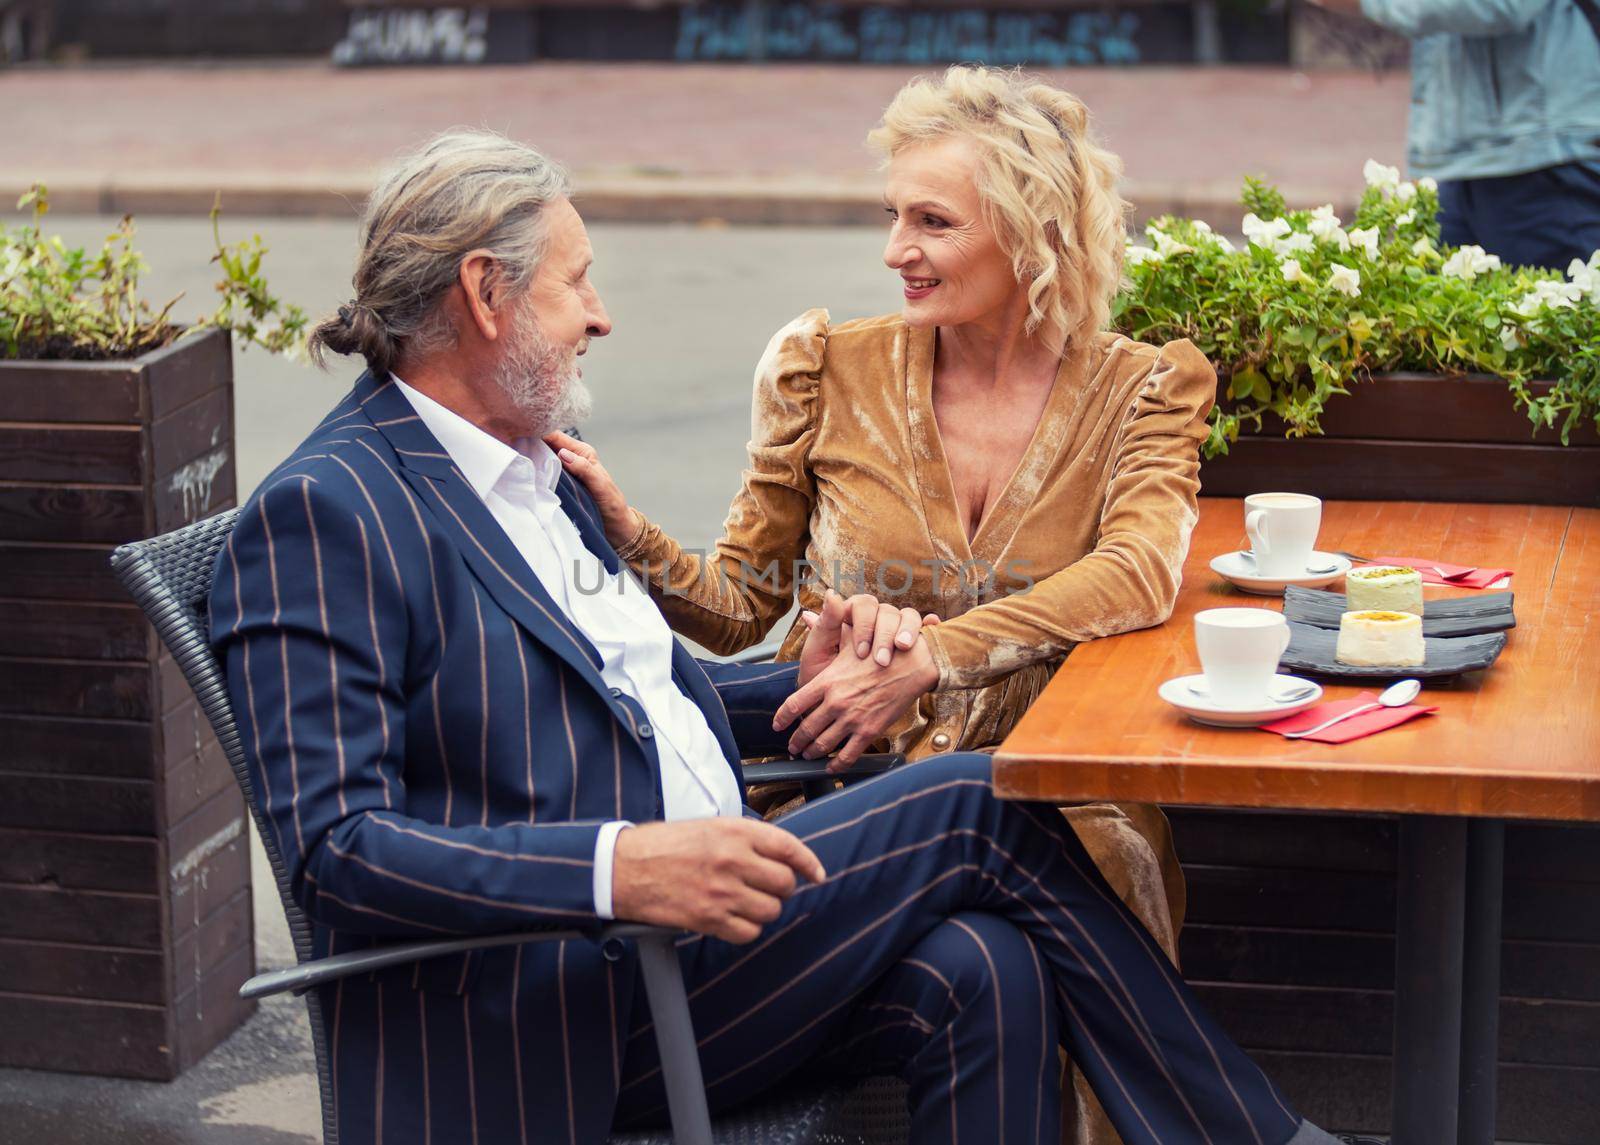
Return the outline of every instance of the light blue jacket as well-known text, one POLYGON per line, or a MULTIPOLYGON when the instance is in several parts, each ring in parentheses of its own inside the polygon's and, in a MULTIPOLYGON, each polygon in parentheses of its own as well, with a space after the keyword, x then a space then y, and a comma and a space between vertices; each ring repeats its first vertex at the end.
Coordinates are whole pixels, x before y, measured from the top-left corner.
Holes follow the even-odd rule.
POLYGON ((1460 179, 1517 174, 1576 160, 1600 161, 1600 42, 1576 0, 1361 0, 1365 16, 1413 39, 1409 158, 1411 176, 1460 179))

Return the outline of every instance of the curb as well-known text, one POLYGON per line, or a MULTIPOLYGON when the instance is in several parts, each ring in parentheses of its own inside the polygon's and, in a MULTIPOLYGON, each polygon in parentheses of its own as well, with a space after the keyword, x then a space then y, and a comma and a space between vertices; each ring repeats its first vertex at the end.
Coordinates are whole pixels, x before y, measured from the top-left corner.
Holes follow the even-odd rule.
MULTIPOLYGON (((878 225, 883 219, 877 180, 698 176, 620 176, 577 172, 575 201, 587 221, 617 223, 788 226, 878 225)), ((42 180, 49 188, 53 212, 80 215, 206 216, 220 193, 224 208, 230 216, 352 218, 358 215, 373 179, 357 174, 312 174, 299 178, 278 173, 224 175, 170 173, 148 176, 85 176, 81 174, 42 180)), ((1238 186, 1127 181, 1123 187, 1134 227, 1166 213, 1199 218, 1228 233, 1237 233, 1243 212, 1238 200, 1238 186)), ((1353 212, 1352 188, 1281 188, 1293 206, 1332 202, 1340 213, 1353 212)), ((0 199, 11 204, 27 188, 0 175, 0 199)))

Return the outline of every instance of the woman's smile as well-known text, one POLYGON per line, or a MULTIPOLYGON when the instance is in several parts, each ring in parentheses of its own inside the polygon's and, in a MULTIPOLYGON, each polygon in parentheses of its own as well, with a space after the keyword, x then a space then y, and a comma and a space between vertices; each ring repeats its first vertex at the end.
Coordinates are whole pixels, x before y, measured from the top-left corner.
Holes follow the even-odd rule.
POLYGON ((921 299, 929 295, 933 290, 939 286, 942 280, 935 278, 915 278, 903 275, 904 296, 909 300, 921 299))

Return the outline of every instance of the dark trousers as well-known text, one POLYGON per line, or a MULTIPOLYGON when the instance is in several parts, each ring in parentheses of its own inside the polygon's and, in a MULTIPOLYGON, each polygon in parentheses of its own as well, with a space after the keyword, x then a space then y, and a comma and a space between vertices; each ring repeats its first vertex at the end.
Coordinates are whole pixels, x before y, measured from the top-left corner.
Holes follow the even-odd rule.
MULTIPOLYGON (((1302 1131, 1302 1121, 1269 1081, 1199 1005, 1160 948, 1111 890, 1055 807, 999 801, 991 792, 989 756, 967 753, 928 759, 808 805, 778 821, 814 849, 829 873, 823 885, 802 887, 756 941, 745 947, 693 936, 678 943, 712 1109, 735 1106, 797 1074, 851 1077, 897 1072, 909 1082, 915 1143, 1054 1143, 1060 1139, 1058 1045, 1066 1048, 1088 1078, 1124 1141, 1131 1145, 1213 1142, 1222 1145, 1281 1145, 1302 1131)), ((625 1049, 618 1124, 660 1121, 666 1103, 646 1003, 640 1002, 625 1049)))
POLYGON ((1476 244, 1513 266, 1533 266, 1565 271, 1573 258, 1586 261, 1600 246, 1600 162, 1572 162, 1519 175, 1444 182, 1439 186, 1441 238, 1449 246, 1476 244))

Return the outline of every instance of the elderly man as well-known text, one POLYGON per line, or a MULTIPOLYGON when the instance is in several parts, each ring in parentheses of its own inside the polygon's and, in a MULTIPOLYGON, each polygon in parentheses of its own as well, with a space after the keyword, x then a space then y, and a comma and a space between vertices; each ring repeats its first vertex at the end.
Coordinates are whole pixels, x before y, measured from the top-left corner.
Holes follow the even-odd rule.
MULTIPOLYGON (((986 756, 953 755, 908 766, 767 824, 742 814, 739 757, 784 751, 796 715, 829 742, 869 741, 934 680, 914 619, 870 601, 830 602, 797 664, 735 668, 692 660, 608 546, 589 499, 542 438, 582 417, 588 405, 575 360, 611 323, 588 277, 591 248, 561 172, 537 152, 489 133, 455 133, 435 139, 380 184, 366 209, 353 300, 315 334, 320 348, 363 355, 369 368, 342 402, 250 499, 221 558, 212 599, 212 636, 225 668, 253 778, 321 954, 404 938, 629 918, 693 931, 679 946, 712 1106, 729 1107, 803 1072, 849 1076, 894 1070, 909 1080, 916 1142, 1055 1142, 1058 1132, 1058 1044, 1075 1055, 1126 1141, 1277 1145, 1334 1140, 1302 1120, 1194 1001, 1161 951, 1113 895, 1056 811, 995 800, 986 756), (870 626, 891 660, 861 655, 853 634, 870 626)), ((633 950, 578 941, 445 958, 323 988, 341 1142, 600 1142, 613 1126, 660 1121, 666 1101, 633 950)))

